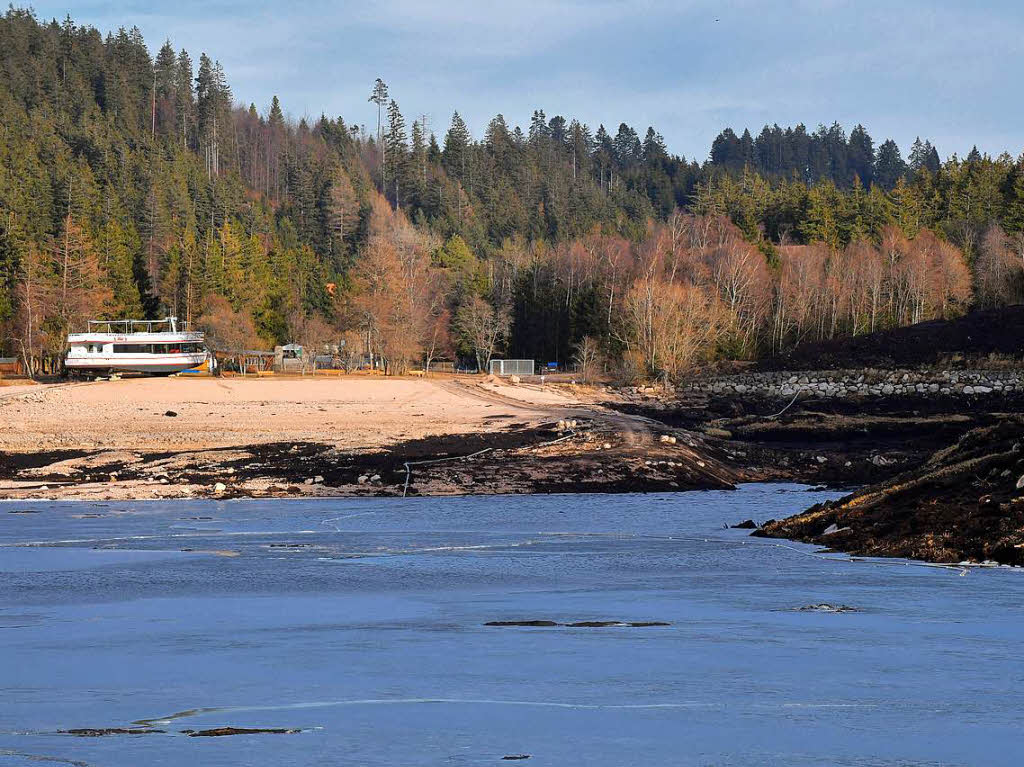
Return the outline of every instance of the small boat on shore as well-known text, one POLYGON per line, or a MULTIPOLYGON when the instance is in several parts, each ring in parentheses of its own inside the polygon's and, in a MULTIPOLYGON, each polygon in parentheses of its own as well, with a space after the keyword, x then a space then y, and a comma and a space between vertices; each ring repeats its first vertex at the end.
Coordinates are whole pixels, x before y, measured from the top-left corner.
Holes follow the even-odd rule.
POLYGON ((105 320, 89 321, 87 332, 68 334, 69 349, 64 363, 70 375, 93 376, 114 373, 129 372, 168 375, 199 367, 209 363, 211 356, 206 346, 204 333, 190 331, 173 316, 160 320, 105 320))

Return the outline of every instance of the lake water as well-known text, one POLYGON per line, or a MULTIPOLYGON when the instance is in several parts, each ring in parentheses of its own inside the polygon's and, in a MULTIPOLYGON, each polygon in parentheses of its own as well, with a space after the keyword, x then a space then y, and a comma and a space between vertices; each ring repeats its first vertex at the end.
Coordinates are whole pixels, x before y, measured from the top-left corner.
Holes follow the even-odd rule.
POLYGON ((1006 569, 959 571, 888 561, 849 562, 810 546, 757 539, 723 524, 788 515, 831 495, 792 485, 749 485, 735 491, 652 495, 519 496, 456 499, 0 504, 0 766, 57 763, 110 767, 150 765, 481 765, 506 763, 504 756, 529 755, 535 765, 1020 765, 1024 750, 1024 572, 1006 569), (539 628, 483 626, 488 620, 665 621, 670 627, 539 628), (81 738, 57 733, 73 727, 126 727, 147 719, 167 734, 81 738), (179 731, 222 726, 300 728, 299 733, 190 738, 179 731), (818 603, 853 606, 858 612, 824 613, 796 609, 818 603))

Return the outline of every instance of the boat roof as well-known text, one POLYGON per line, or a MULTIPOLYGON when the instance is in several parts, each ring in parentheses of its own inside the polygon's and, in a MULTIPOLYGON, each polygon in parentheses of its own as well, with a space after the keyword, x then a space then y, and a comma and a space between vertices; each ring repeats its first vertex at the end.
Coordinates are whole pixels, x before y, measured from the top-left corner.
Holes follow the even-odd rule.
POLYGON ((73 333, 68 335, 69 342, 87 341, 91 339, 110 341, 148 341, 202 341, 206 337, 202 332, 180 331, 137 332, 129 333, 91 331, 82 333, 73 333))
POLYGON ((88 332, 128 334, 134 333, 181 332, 186 332, 185 323, 181 323, 181 327, 178 326, 178 318, 174 316, 170 316, 157 320, 122 319, 116 320, 88 320, 88 332))

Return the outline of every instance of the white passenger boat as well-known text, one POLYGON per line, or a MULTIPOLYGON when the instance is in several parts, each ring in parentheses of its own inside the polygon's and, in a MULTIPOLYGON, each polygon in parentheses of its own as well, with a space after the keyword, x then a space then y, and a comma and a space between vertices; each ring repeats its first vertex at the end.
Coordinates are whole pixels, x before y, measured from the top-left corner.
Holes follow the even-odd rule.
POLYGON ((68 373, 75 375, 99 375, 111 373, 132 372, 167 375, 209 364, 211 356, 206 346, 204 334, 200 332, 189 332, 183 323, 179 324, 176 317, 168 317, 162 320, 133 320, 89 321, 87 332, 68 334, 69 349, 65 362, 68 373))

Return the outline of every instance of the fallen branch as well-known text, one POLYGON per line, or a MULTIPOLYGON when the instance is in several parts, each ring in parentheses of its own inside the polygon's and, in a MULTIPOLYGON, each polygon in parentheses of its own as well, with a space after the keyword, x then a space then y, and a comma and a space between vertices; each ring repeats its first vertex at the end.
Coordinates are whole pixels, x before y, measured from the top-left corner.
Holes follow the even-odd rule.
POLYGON ((406 497, 411 478, 411 466, 416 465, 422 465, 473 458, 493 450, 493 448, 486 448, 474 453, 463 456, 457 456, 435 459, 416 461, 408 461, 403 463, 406 473, 406 477, 403 490, 403 498, 406 497))
POLYGON ((801 392, 797 391, 794 395, 792 399, 783 409, 776 413, 765 417, 765 418, 770 419, 776 418, 786 412, 795 402, 799 396, 801 392))

